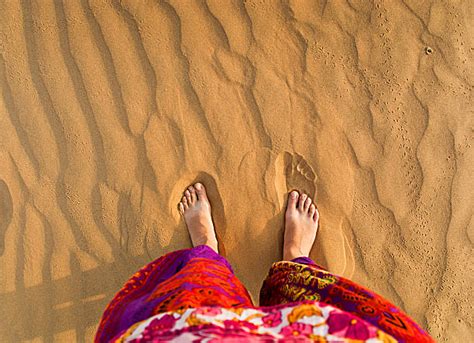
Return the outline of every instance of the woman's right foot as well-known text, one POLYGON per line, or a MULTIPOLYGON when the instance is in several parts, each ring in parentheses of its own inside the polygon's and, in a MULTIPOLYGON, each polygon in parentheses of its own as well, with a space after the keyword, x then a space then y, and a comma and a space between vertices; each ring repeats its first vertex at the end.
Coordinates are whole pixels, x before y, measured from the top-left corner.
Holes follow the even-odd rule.
POLYGON ((283 259, 289 261, 298 257, 308 257, 315 239, 318 228, 319 214, 314 204, 312 204, 312 199, 305 194, 300 195, 297 191, 293 191, 289 194, 287 207, 285 215, 285 229, 284 236, 283 259))

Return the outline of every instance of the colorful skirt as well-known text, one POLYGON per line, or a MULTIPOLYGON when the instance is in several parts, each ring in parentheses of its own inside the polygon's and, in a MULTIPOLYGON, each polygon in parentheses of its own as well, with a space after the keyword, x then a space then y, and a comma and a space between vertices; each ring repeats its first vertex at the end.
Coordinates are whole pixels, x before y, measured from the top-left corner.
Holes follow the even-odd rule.
POLYGON ((237 278, 227 260, 207 246, 198 247, 172 252, 148 264, 132 276, 110 302, 102 317, 95 338, 95 342, 161 342, 177 341, 203 342, 272 341, 363 342, 434 342, 432 338, 401 310, 380 296, 349 280, 328 272, 308 258, 298 258, 291 261, 282 261, 273 264, 260 292, 260 307, 254 306, 247 290, 237 278))

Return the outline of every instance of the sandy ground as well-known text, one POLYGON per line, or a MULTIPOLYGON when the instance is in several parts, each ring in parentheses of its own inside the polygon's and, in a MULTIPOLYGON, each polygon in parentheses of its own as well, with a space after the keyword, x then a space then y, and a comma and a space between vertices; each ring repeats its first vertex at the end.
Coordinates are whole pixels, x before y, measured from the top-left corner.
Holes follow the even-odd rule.
POLYGON ((296 187, 315 196, 321 213, 321 227, 312 255, 319 263, 386 296, 411 315, 441 341, 473 341, 473 215, 474 163, 473 148, 473 3, 469 1, 226 1, 190 1, 4 0, 0 2, 0 277, 0 342, 35 341, 90 341, 106 303, 139 266, 164 253, 191 245, 176 205, 185 186, 198 180, 208 186, 216 225, 226 255, 257 302, 259 286, 272 262, 280 258, 286 192, 296 187))

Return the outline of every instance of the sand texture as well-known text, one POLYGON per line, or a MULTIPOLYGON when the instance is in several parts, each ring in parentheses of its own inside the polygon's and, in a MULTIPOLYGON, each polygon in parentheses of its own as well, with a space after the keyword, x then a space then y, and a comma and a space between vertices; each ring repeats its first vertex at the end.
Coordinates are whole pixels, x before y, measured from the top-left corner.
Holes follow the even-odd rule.
POLYGON ((89 342, 107 302, 139 266, 165 253, 192 245, 176 207, 184 187, 198 180, 207 186, 223 251, 255 298, 271 263, 281 258, 284 207, 287 191, 296 188, 314 195, 322 217, 320 231, 311 255, 317 262, 384 295, 409 313, 440 342, 473 342, 473 279, 474 101, 473 97, 474 5, 472 1, 365 0, 303 1, 172 0, 168 1, 42 0, 0 0, 0 342, 89 342))

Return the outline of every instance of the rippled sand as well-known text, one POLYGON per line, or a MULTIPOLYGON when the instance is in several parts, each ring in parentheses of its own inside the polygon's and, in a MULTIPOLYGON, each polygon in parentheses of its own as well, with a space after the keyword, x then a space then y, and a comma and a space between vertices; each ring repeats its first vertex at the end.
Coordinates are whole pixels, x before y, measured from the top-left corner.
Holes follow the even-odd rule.
POLYGON ((192 1, 160 1, 26 0, 0 2, 0 292, 0 341, 90 341, 105 304, 139 266, 164 253, 191 245, 176 205, 185 186, 198 180, 208 186, 216 225, 226 255, 257 301, 259 286, 271 263, 280 259, 286 193, 294 187, 314 195, 321 213, 321 229, 311 256, 331 271, 347 276, 383 294, 410 314, 441 341, 473 341, 473 191, 474 187, 473 124, 473 4, 469 1, 192 1))

